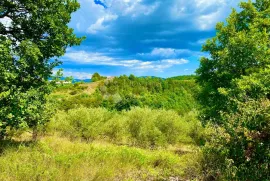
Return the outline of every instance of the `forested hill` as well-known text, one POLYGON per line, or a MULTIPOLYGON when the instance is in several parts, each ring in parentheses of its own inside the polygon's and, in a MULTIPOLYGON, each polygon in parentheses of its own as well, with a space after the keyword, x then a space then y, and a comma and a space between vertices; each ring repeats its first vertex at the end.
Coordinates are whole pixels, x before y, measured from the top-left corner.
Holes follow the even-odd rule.
POLYGON ((194 80, 198 77, 195 75, 184 75, 180 76, 177 76, 168 78, 168 79, 181 80, 194 80))
POLYGON ((124 76, 116 77, 110 81, 105 81, 101 83, 97 92, 101 94, 104 99, 104 104, 107 107, 114 107, 118 110, 128 109, 132 106, 145 106, 153 108, 173 109, 180 113, 183 113, 191 110, 197 108, 197 103, 194 97, 199 89, 198 85, 196 84, 194 78, 189 80, 185 78, 180 79, 180 80, 172 78, 168 79, 165 79, 153 77, 136 77, 132 75, 128 76, 124 76))
POLYGON ((58 108, 65 110, 68 110, 79 106, 90 107, 103 107, 112 110, 116 110, 120 111, 124 110, 128 110, 132 107, 147 107, 155 109, 171 109, 176 110, 179 114, 183 114, 194 109, 197 109, 198 105, 195 96, 199 90, 199 88, 194 79, 189 79, 191 80, 181 78, 180 80, 173 78, 165 79, 154 77, 137 77, 133 75, 128 76, 124 75, 110 80, 104 80, 97 82, 98 85, 95 91, 87 92, 87 87, 91 86, 93 83, 72 84, 63 86, 56 89, 56 94, 52 95, 53 100, 58 100, 59 104, 58 108))

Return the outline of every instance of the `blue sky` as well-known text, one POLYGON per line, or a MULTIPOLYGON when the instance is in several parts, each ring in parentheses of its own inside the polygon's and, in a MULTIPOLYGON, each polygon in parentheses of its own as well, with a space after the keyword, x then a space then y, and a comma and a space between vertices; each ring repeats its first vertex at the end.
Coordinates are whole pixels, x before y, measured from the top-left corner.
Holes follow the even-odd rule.
POLYGON ((237 7, 239 0, 79 0, 81 7, 77 12, 72 15, 72 20, 70 25, 78 36, 86 36, 86 40, 79 46, 68 48, 66 54, 59 59, 63 61, 63 66, 65 76, 72 76, 83 79, 88 78, 95 72, 108 76, 116 76, 124 74, 133 74, 139 76, 150 76, 168 77, 182 75, 193 74, 199 65, 199 60, 201 56, 207 56, 207 54, 201 52, 201 47, 205 40, 215 35, 215 26, 217 22, 222 21, 230 14, 232 7, 237 7))

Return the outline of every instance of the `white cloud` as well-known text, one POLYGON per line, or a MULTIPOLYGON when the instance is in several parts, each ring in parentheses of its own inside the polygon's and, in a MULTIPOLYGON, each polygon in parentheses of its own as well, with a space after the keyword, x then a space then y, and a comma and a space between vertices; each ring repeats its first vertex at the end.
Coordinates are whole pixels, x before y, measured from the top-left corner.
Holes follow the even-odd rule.
POLYGON ((165 48, 155 48, 149 53, 138 53, 139 56, 146 57, 152 57, 169 58, 177 58, 181 56, 182 55, 188 55, 201 56, 202 54, 201 52, 193 51, 192 51, 188 49, 181 49, 165 48))
POLYGON ((210 14, 204 15, 199 16, 196 20, 198 27, 201 30, 208 30, 213 29, 214 26, 215 28, 216 23, 219 22, 219 21, 223 15, 223 12, 221 11, 217 11, 210 14))
POLYGON ((107 23, 111 21, 113 21, 117 19, 119 17, 116 15, 112 14, 108 14, 100 18, 93 24, 88 28, 87 32, 91 34, 95 34, 99 32, 100 31, 104 30, 109 27, 107 26, 109 25, 104 25, 107 23))
POLYGON ((66 53, 66 54, 63 58, 63 62, 68 61, 81 64, 96 65, 118 66, 127 67, 133 69, 142 69, 147 70, 145 69, 151 70, 160 71, 171 67, 175 65, 187 64, 189 61, 185 59, 163 59, 156 61, 145 61, 133 59, 134 60, 123 60, 115 59, 111 57, 104 55, 100 53, 96 53, 83 51, 73 51, 66 53))
POLYGON ((164 48, 154 48, 150 54, 153 56, 169 57, 174 57, 180 54, 187 53, 191 53, 191 51, 187 49, 180 49, 164 48))
POLYGON ((170 12, 170 17, 172 20, 181 22, 184 21, 188 23, 186 25, 188 30, 190 28, 198 30, 207 30, 214 29, 217 22, 222 21, 226 18, 231 10, 231 7, 236 7, 240 0, 191 0, 187 1, 181 0, 174 0, 169 12, 170 12), (185 21, 188 20, 190 21, 185 21))
POLYGON ((184 59, 166 59, 164 60, 163 60, 160 62, 171 65, 176 65, 185 64, 189 62, 188 60, 184 59))
POLYGON ((194 42, 189 42, 190 45, 201 45, 206 44, 204 43, 208 40, 206 39, 200 39, 194 42))
POLYGON ((158 1, 151 4, 145 5, 142 0, 107 0, 106 3, 108 6, 109 11, 116 13, 119 15, 124 16, 129 16, 133 18, 136 17, 143 16, 147 16, 151 14, 158 8, 160 4, 158 1))
MULTIPOLYGON (((71 69, 64 69, 63 72, 63 76, 66 77, 72 76, 73 78, 78 79, 82 79, 80 80, 87 79, 91 79, 92 75, 91 73, 86 72, 82 72, 78 70, 75 70, 75 71, 71 69)), ((54 69, 53 72, 53 74, 57 74, 55 73, 60 69, 54 69)))
POLYGON ((78 63, 82 63, 82 64, 86 63, 90 63, 94 64, 98 63, 99 64, 104 64, 108 63, 113 60, 111 57, 106 56, 99 53, 97 53, 93 52, 89 53, 85 51, 70 51, 65 54, 64 58, 66 58, 74 62, 78 63))
POLYGON ((153 61, 141 62, 137 64, 137 65, 133 67, 134 69, 147 70, 151 69, 152 70, 160 72, 163 72, 164 69, 167 69, 175 65, 178 65, 185 64, 189 63, 189 61, 185 59, 164 59, 162 60, 157 61, 153 61))
POLYGON ((160 39, 156 38, 157 39, 149 39, 141 40, 142 43, 154 43, 165 42, 168 40, 164 39, 160 39))
MULTIPOLYGON (((180 25, 185 21, 184 28, 177 29, 177 31, 189 30, 191 28, 195 30, 204 30, 215 29, 214 25, 219 21, 223 21, 230 11, 230 7, 235 6, 241 1, 239 0, 170 0, 164 1, 158 0, 145 3, 145 0, 110 0, 102 1, 107 7, 106 9, 102 6, 94 3, 94 0, 80 0, 81 5, 81 9, 72 16, 76 19, 75 28, 77 23, 80 23, 80 26, 77 26, 77 30, 87 32, 91 34, 95 34, 98 32, 109 28, 114 21, 124 21, 129 20, 134 23, 152 20, 150 23, 159 23, 174 24, 176 23, 180 25), (113 16, 112 20, 107 17, 113 16), (135 19, 139 21, 132 21, 135 19)), ((167 31, 163 29, 162 31, 167 31)), ((171 33, 172 29, 170 29, 171 33)))

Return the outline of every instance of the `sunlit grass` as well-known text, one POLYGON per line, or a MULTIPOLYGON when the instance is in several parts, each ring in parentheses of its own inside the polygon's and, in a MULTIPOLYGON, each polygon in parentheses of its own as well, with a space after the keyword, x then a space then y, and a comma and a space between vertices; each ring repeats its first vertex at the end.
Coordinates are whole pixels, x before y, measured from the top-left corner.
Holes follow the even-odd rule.
POLYGON ((3 152, 0 158, 0 180, 76 180, 166 180, 170 177, 181 178, 190 177, 200 171, 196 164, 200 152, 195 152, 179 155, 171 151, 165 150, 147 150, 133 147, 121 146, 117 146, 109 143, 101 142, 96 142, 89 144, 78 141, 71 141, 67 139, 54 136, 42 138, 40 141, 35 143, 31 142, 10 142, 2 143, 3 152))

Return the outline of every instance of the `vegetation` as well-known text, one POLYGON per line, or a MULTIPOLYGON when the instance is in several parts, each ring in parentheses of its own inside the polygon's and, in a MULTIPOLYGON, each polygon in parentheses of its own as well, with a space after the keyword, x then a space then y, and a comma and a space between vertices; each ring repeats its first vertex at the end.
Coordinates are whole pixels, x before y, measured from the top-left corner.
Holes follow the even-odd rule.
POLYGON ((99 140, 104 139, 119 144, 124 144, 148 148, 164 147, 165 146, 181 143, 195 144, 195 141, 203 140, 202 133, 202 128, 196 117, 196 115, 193 111, 183 118, 179 117, 177 113, 173 111, 157 110, 153 110, 146 108, 133 108, 129 111, 125 111, 118 113, 109 111, 103 108, 79 108, 75 109, 72 109, 67 112, 59 112, 54 118, 49 127, 51 129, 55 132, 59 132, 66 137, 75 138, 81 138, 87 141, 99 140))
POLYGON ((0 180, 12 180, 72 180, 76 179, 81 180, 164 180, 181 178, 185 179, 194 178, 199 175, 200 169, 197 164, 196 160, 200 157, 200 154, 186 153, 179 155, 170 151, 162 150, 147 150, 125 146, 118 146, 106 143, 96 142, 88 144, 78 141, 73 141, 63 138, 54 136, 43 138, 37 143, 26 142, 20 145, 16 142, 0 145, 6 150, 1 154, 0 161, 0 180))
POLYGON ((256 3, 250 2, 242 2, 240 6, 243 10, 238 13, 234 8, 232 13, 227 20, 227 23, 218 23, 216 27, 217 31, 216 37, 209 39, 203 47, 203 51, 210 52, 211 56, 209 59, 205 57, 201 59, 200 67, 197 72, 199 76, 198 81, 202 87, 202 90, 200 98, 200 103, 203 105, 205 121, 210 119, 215 122, 219 122, 222 111, 228 111, 227 102, 229 101, 221 92, 218 88, 225 88, 230 89, 234 88, 232 82, 235 79, 241 79, 242 76, 246 76, 266 68, 270 64, 269 55, 269 30, 270 26, 269 21, 269 1, 265 0, 257 0, 256 3))
POLYGON ((192 111, 180 117, 176 111, 171 110, 134 107, 130 107, 130 110, 117 111, 116 109, 107 109, 102 106, 103 97, 100 90, 106 83, 101 81, 95 86, 96 92, 89 94, 89 86, 97 83, 86 84, 76 83, 77 84, 58 85, 53 94, 49 96, 50 104, 47 106, 56 111, 50 122, 40 130, 40 138, 38 142, 31 142, 27 141, 21 142, 15 140, 29 140, 23 131, 23 136, 18 133, 14 135, 12 141, 7 140, 0 143, 1 149, 0 163, 1 179, 8 180, 28 180, 35 179, 48 180, 52 179, 61 180, 73 180, 74 178, 92 180, 167 180, 171 178, 178 179, 200 179, 202 168, 200 164, 202 157, 201 152, 198 145, 204 144, 204 129, 198 120, 196 111, 192 111), (64 105, 62 99, 69 97, 71 107, 67 109, 61 109, 64 105), (95 106, 93 105, 99 101, 101 102, 95 106), (79 97, 84 97, 80 101, 79 97))
POLYGON ((51 91, 47 81, 51 74, 53 68, 61 63, 56 60, 52 62, 52 58, 62 56, 65 52, 67 46, 78 45, 82 39, 76 37, 72 30, 67 25, 70 21, 72 12, 76 11, 79 7, 79 2, 72 0, 57 0, 43 1, 27 0, 29 1, 19 0, 14 1, 6 0, 1 0, 0 5, 0 18, 8 18, 12 21, 10 26, 0 22, 0 69, 1 73, 0 80, 0 140, 5 137, 9 129, 30 128, 37 129, 38 125, 43 124, 47 121, 50 116, 46 111, 46 97, 51 91))
POLYGON ((265 0, 258 0, 254 3, 250 1, 241 3, 242 12, 237 13, 235 9, 227 20, 227 24, 218 24, 217 27, 218 32, 216 37, 208 41, 204 47, 204 51, 210 51, 211 58, 202 58, 201 62, 201 66, 197 71, 199 75, 198 81, 203 88, 200 97, 201 102, 204 106, 202 120, 210 122, 216 126, 213 132, 212 138, 205 147, 205 151, 208 158, 207 164, 213 177, 217 179, 240 180, 269 180, 270 143, 269 140, 270 123, 269 119, 270 111, 269 106, 270 91, 269 87, 270 59, 269 49, 270 41, 270 22, 269 18, 270 6, 270 2, 265 0))
MULTIPOLYGON (((116 77, 112 80, 101 81, 94 93, 90 95, 78 90, 73 96, 60 96, 57 94, 52 95, 53 101, 57 100, 59 109, 67 111, 67 110, 72 109, 80 105, 86 107, 91 108, 103 107, 112 110, 122 111, 123 110, 130 110, 130 108, 135 106, 142 107, 146 106, 153 109, 159 109, 174 110, 183 115, 187 112, 194 110, 198 108, 198 104, 195 97, 199 90, 199 87, 194 80, 176 80, 172 79, 164 80, 159 78, 145 77, 147 78, 142 77, 128 76, 119 76, 121 77, 116 77)), ((67 89, 67 93, 74 89, 69 86, 70 90, 67 89)), ((59 87, 56 91, 63 88, 59 87)), ((81 86, 76 87, 80 88, 81 86)))
MULTIPOLYGON (((80 7, 76 0, 26 1, 14 1, 2 0, 0 4, 0 18, 9 17, 12 21, 12 27, 7 27, 0 23, 0 173, 0 180, 207 180, 244 180, 265 181, 270 180, 270 62, 270 0, 259 0, 240 3, 241 11, 233 10, 226 23, 218 23, 217 28, 217 35, 206 42, 202 50, 210 53, 210 57, 203 57, 196 75, 174 77, 170 78, 123 76, 107 79, 96 73, 92 76, 93 83, 57 84, 64 77, 61 68, 49 83, 48 79, 54 67, 60 63, 56 60, 48 61, 53 57, 58 57, 64 54, 66 47, 78 44, 83 40, 76 37, 66 24, 70 21, 70 14, 80 7)), ((73 77, 68 77, 66 81, 72 81, 73 77)))
POLYGON ((167 79, 180 80, 196 80, 197 76, 195 75, 182 75, 184 76, 181 76, 171 77, 167 79))
POLYGON ((94 73, 92 76, 92 81, 95 82, 106 79, 107 77, 99 75, 98 73, 94 73))

